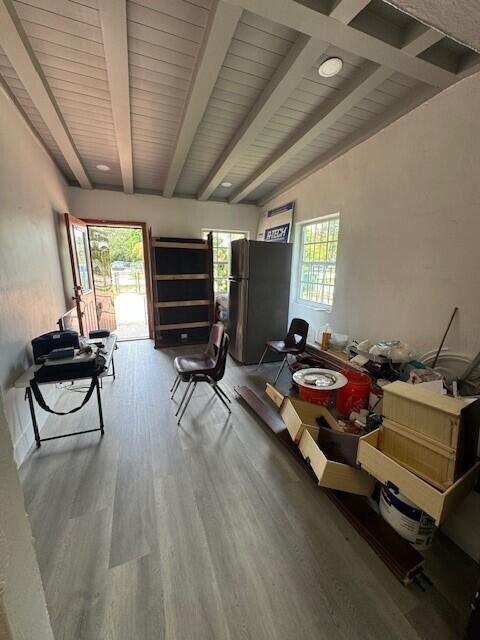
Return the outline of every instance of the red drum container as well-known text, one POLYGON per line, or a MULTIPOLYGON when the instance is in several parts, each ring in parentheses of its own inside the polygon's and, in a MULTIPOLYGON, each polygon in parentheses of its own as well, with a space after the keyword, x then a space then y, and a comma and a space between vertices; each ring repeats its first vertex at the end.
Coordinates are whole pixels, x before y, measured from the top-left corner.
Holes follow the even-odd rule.
POLYGON ((348 380, 347 384, 337 391, 336 408, 343 417, 348 417, 352 411, 357 412, 368 407, 371 384, 371 380, 368 375, 352 369, 346 369, 341 372, 348 380))
POLYGON ((327 406, 331 406, 333 402, 334 391, 329 389, 313 388, 309 388, 303 385, 299 385, 299 395, 300 399, 312 403, 327 406))

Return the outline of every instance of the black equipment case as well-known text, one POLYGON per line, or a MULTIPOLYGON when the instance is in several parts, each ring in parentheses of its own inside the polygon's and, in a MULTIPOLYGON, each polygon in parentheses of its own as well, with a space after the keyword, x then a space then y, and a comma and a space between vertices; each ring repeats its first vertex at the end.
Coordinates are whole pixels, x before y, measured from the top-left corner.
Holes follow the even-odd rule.
POLYGON ((33 355, 35 364, 41 364, 47 355, 51 352, 56 349, 71 347, 78 349, 79 347, 79 336, 77 332, 72 330, 66 330, 60 331, 56 330, 42 335, 32 340, 33 355))

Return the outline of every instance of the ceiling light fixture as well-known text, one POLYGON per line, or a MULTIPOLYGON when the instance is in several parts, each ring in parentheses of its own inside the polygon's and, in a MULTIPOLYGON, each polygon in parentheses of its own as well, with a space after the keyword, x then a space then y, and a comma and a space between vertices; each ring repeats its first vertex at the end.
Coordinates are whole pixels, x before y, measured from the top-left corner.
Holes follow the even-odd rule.
POLYGON ((96 167, 99 170, 105 172, 110 171, 110 167, 108 165, 102 164, 97 164, 96 167))
POLYGON ((336 57, 330 57, 321 63, 318 69, 318 72, 320 76, 328 78, 337 75, 341 70, 343 66, 343 59, 336 57))
POLYGON ((231 182, 225 181, 221 183, 221 186, 227 188, 231 187, 233 186, 231 182))

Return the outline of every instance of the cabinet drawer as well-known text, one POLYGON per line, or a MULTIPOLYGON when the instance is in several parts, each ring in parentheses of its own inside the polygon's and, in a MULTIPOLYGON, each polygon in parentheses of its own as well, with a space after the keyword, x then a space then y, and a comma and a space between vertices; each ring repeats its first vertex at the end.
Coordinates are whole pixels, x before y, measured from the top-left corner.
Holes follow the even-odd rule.
POLYGON ((358 449, 358 461, 362 468, 384 484, 391 483, 403 494, 411 500, 420 508, 434 518, 438 526, 448 515, 474 487, 480 470, 480 462, 476 462, 469 470, 445 491, 439 490, 390 458, 379 450, 380 428, 360 438, 358 449))
POLYGON ((315 440, 316 432, 312 434, 307 427, 303 432, 299 444, 299 448, 303 456, 309 463, 311 467, 318 479, 319 485, 323 487, 367 496, 371 495, 376 481, 369 475, 363 471, 347 465, 329 460, 318 446, 315 440))

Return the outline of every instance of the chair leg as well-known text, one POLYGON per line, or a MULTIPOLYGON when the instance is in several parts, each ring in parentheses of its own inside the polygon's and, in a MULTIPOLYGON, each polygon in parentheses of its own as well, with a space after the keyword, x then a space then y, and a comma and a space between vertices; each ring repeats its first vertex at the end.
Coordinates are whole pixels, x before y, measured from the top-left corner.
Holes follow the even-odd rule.
POLYGON ((264 358, 268 350, 268 345, 267 345, 257 366, 256 371, 258 371, 258 370, 262 364, 264 358))
POLYGON ((231 400, 222 388, 217 384, 216 387, 220 393, 225 399, 228 403, 231 403, 231 400))
POLYGON ((231 414, 231 410, 229 406, 226 402, 224 398, 219 391, 219 387, 218 389, 217 385, 211 385, 213 390, 216 395, 227 409, 228 413, 231 414))
POLYGON ((178 373, 177 376, 176 376, 173 384, 170 390, 170 393, 172 393, 179 379, 180 375, 178 373))
POLYGON ((181 380, 180 374, 178 374, 171 389, 170 390, 171 395, 171 399, 173 399, 178 388, 180 384, 181 380))
POLYGON ((198 383, 195 381, 193 385, 192 389, 185 403, 181 413, 178 419, 177 424, 179 425, 184 414, 193 396, 193 394, 198 383))
POLYGON ((182 406, 186 398, 190 388, 193 382, 193 378, 190 378, 187 385, 184 393, 178 406, 177 410, 175 414, 177 417, 180 412, 182 406))
POLYGON ((276 376, 273 384, 275 385, 276 384, 283 369, 287 360, 287 356, 285 356, 279 369, 276 376))

